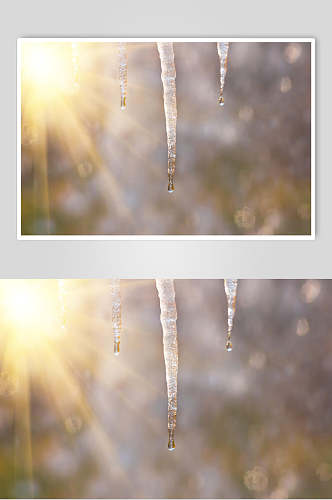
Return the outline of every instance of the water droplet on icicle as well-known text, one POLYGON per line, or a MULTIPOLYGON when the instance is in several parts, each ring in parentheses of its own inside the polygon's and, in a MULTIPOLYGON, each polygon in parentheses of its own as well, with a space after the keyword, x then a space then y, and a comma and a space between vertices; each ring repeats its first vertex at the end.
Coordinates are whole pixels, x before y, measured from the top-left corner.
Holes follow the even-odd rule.
POLYGON ((233 325, 236 306, 237 289, 238 281, 237 279, 224 279, 224 286, 227 299, 228 309, 227 308, 228 314, 228 328, 226 341, 226 345, 225 347, 228 352, 232 352, 232 340, 231 340, 233 325))
POLYGON ((66 284, 64 279, 59 279, 57 280, 58 286, 58 298, 60 313, 60 321, 61 329, 63 333, 66 331, 66 284))
POLYGON ((226 342, 226 346, 225 347, 228 352, 231 352, 232 350, 232 342, 230 338, 231 337, 229 337, 226 342))
POLYGON ((217 49, 219 57, 220 63, 220 83, 219 96, 218 101, 220 106, 224 106, 224 96, 223 96, 225 80, 227 71, 228 57, 229 46, 229 42, 217 42, 217 49))
POLYGON ((71 44, 71 53, 72 63, 73 83, 73 87, 74 91, 78 91, 79 87, 80 87, 79 82, 79 61, 78 44, 74 42, 74 43, 71 44))
POLYGON ((127 99, 127 77, 128 67, 127 63, 128 59, 127 54, 127 48, 126 43, 120 42, 118 44, 119 68, 120 93, 120 101, 121 109, 124 110, 126 109, 127 99))
POLYGON ((121 315, 121 302, 120 283, 120 279, 111 279, 111 285, 112 307, 112 325, 113 337, 114 355, 118 355, 120 352, 120 340, 122 328, 121 315))
POLYGON ((168 433, 168 449, 169 451, 173 451, 175 448, 174 433, 174 429, 170 430, 169 428, 168 433))
POLYGON ((175 299, 174 281, 171 279, 156 279, 156 285, 159 297, 161 313, 160 317, 162 326, 163 334, 164 357, 165 361, 167 389, 168 395, 168 450, 175 450, 175 442, 174 437, 176 425, 177 407, 177 385, 178 363, 178 353, 177 330, 176 324, 177 314, 175 299))
POLYGON ((161 64, 161 77, 163 85, 163 91, 164 107, 166 123, 167 142, 168 152, 168 192, 174 192, 174 180, 176 164, 176 132, 177 116, 176 93, 176 82, 175 84, 176 74, 174 57, 173 42, 159 42, 157 43, 161 64))

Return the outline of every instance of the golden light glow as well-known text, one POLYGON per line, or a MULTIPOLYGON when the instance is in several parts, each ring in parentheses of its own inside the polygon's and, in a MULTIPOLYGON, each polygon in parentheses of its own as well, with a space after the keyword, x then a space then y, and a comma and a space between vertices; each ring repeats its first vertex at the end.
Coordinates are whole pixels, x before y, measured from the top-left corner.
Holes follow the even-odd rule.
POLYGON ((67 48, 63 47, 63 44, 45 44, 27 43, 22 50, 22 63, 23 77, 26 83, 38 91, 40 99, 51 98, 59 96, 59 93, 71 91, 72 82, 72 72, 70 54, 67 48))
MULTIPOLYGON (((100 194, 108 201, 111 195, 120 214, 130 220, 131 215, 127 205, 124 201, 117 181, 100 153, 94 137, 94 125, 99 124, 106 127, 106 118, 110 112, 109 100, 102 97, 107 92, 119 91, 118 79, 114 80, 98 68, 100 59, 108 61, 114 50, 114 44, 94 44, 84 43, 23 41, 21 48, 21 140, 27 156, 31 159, 34 181, 38 187, 34 201, 35 207, 43 220, 43 227, 46 234, 51 232, 50 194, 48 187, 48 174, 52 166, 48 152, 49 144, 54 144, 63 153, 67 163, 83 178, 81 164, 89 164, 90 176, 98 171, 103 180, 100 194)), ((53 206, 62 205, 62 201, 56 197, 64 195, 58 191, 53 192, 53 206)), ((112 134, 117 133, 112 124, 112 134)), ((56 169, 59 163, 54 163, 56 169)))
POLYGON ((39 305, 40 298, 35 290, 30 290, 26 283, 22 282, 13 286, 8 286, 5 295, 3 304, 10 319, 23 326, 27 320, 28 324, 38 316, 40 303, 39 305))
MULTIPOLYGON (((58 280, 0 280, 0 401, 6 399, 8 405, 13 405, 15 435, 19 446, 15 455, 15 467, 31 487, 28 497, 38 496, 33 490, 34 465, 33 459, 34 433, 33 424, 35 416, 33 411, 38 411, 38 404, 34 407, 31 396, 32 392, 36 400, 50 406, 49 412, 55 413, 62 424, 63 433, 69 434, 73 437, 88 428, 92 435, 96 459, 109 464, 113 471, 123 483, 129 484, 129 478, 125 475, 110 435, 105 431, 93 409, 86 392, 85 377, 95 381, 107 391, 112 390, 122 399, 128 410, 133 412, 156 431, 160 428, 160 422, 140 413, 132 402, 123 398, 119 385, 119 380, 130 377, 148 391, 159 392, 152 382, 133 370, 123 359, 114 360, 110 330, 110 319, 105 316, 91 314, 95 307, 95 303, 109 294, 108 280, 66 280, 66 314, 68 321, 65 333, 61 327, 61 310, 58 292, 58 280), (99 370, 97 364, 101 361, 109 366, 110 371, 99 370), (109 344, 105 346, 108 338, 109 344)), ((149 286, 148 281, 134 282, 133 286, 149 286)), ((130 330, 134 325, 128 324, 130 330)))
POLYGON ((26 346, 32 346, 35 348, 41 344, 47 336, 52 336, 57 331, 58 323, 58 313, 54 299, 54 294, 51 293, 51 287, 44 282, 40 283, 39 280, 1 280, 1 297, 3 309, 3 319, 10 329, 17 345, 26 346))

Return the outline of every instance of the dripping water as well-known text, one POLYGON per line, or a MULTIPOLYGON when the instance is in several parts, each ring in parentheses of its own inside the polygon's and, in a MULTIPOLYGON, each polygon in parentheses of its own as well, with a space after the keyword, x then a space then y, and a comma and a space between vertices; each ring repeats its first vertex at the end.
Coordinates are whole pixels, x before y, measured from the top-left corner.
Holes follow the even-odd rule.
POLYGON ((174 429, 168 429, 168 449, 169 451, 173 451, 175 448, 174 431, 174 429))

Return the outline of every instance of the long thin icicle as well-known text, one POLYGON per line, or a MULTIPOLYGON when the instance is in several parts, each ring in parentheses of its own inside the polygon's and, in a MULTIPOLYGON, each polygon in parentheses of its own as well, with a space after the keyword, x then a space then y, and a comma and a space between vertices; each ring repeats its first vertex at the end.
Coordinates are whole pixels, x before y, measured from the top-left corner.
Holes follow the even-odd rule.
POLYGON ((126 109, 127 99, 127 77, 128 67, 127 63, 128 59, 127 54, 127 48, 126 43, 120 42, 118 44, 119 67, 120 92, 121 100, 121 108, 122 110, 126 109))
POLYGON ((236 305, 237 290, 238 280, 236 279, 224 279, 224 286, 227 299, 228 307, 228 327, 226 343, 226 351, 232 351, 232 342, 231 338, 236 305))
POLYGON ((220 85, 219 96, 218 101, 220 106, 224 106, 224 98, 223 94, 225 81, 227 70, 228 56, 229 46, 229 42, 217 42, 217 49, 219 57, 220 63, 220 85))
POLYGON ((120 351, 120 340, 122 327, 121 316, 121 302, 120 283, 120 279, 111 279, 111 283, 112 309, 112 324, 113 338, 114 354, 118 355, 120 351))
POLYGON ((166 122, 166 127, 168 151, 168 192, 174 192, 174 181, 176 162, 176 132, 177 116, 176 93, 176 82, 175 84, 176 75, 173 46, 173 42, 159 42, 157 43, 161 64, 161 77, 163 85, 164 95, 164 106, 166 122))
POLYGON ((156 279, 156 284, 159 296, 161 313, 160 317, 163 331, 163 340, 168 398, 168 450, 174 450, 175 446, 174 434, 175 434, 177 410, 177 384, 178 362, 178 353, 177 330, 176 324, 177 314, 175 299, 174 281, 171 279, 156 279))
POLYGON ((63 279, 59 279, 57 280, 58 288, 58 299, 60 311, 60 320, 62 332, 66 330, 66 287, 65 280, 63 279))

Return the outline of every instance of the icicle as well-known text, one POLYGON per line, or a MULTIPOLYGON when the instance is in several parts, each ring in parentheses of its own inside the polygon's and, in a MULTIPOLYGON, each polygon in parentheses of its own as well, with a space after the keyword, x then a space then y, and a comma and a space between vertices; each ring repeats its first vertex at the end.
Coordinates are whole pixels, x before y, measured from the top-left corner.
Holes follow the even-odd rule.
POLYGON ((174 283, 172 279, 156 279, 156 286, 158 291, 160 302, 161 315, 160 315, 163 332, 163 337, 164 353, 166 372, 166 377, 168 396, 168 449, 172 451, 175 447, 174 435, 176 426, 177 402, 177 384, 178 362, 178 355, 177 332, 176 323, 177 315, 175 297, 174 283))
POLYGON ((238 281, 237 279, 224 279, 224 286, 228 304, 228 327, 226 343, 226 351, 232 351, 232 342, 231 337, 235 312, 236 304, 237 289, 238 281))
POLYGON ((176 126, 177 118, 176 95, 176 86, 175 82, 176 74, 174 58, 173 43, 171 42, 157 42, 161 63, 161 76, 163 84, 164 94, 164 106, 166 122, 166 127, 168 150, 168 192, 174 192, 174 180, 176 161, 176 126))
POLYGON ((72 64, 73 80, 73 84, 74 90, 78 90, 79 86, 79 60, 78 49, 78 45, 77 43, 73 43, 71 44, 72 58, 72 64))
POLYGON ((120 93, 121 97, 121 108, 122 110, 126 109, 127 93, 127 50, 126 43, 120 42, 122 43, 118 43, 119 66, 120 93))
POLYGON ((224 99, 223 94, 225 81, 227 70, 228 56, 229 46, 229 42, 217 42, 217 49, 220 61, 220 86, 219 97, 218 101, 220 106, 224 106, 224 99))
POLYGON ((63 332, 66 330, 66 297, 65 299, 66 293, 66 287, 65 280, 63 279, 59 279, 57 280, 58 286, 58 297, 60 312, 60 318, 61 328, 63 332))
POLYGON ((120 279, 112 279, 111 282, 112 309, 112 322, 113 338, 114 354, 118 355, 120 351, 120 339, 122 327, 121 318, 121 304, 120 283, 120 279))

